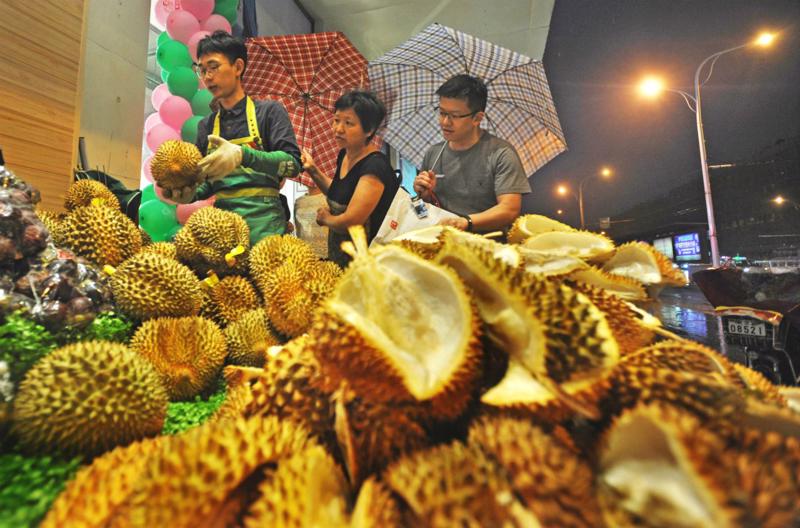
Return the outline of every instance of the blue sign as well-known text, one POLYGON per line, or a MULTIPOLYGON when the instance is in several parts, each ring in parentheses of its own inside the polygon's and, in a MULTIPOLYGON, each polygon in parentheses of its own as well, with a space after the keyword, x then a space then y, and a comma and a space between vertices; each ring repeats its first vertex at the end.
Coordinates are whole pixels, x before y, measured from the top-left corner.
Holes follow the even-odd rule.
POLYGON ((688 233, 690 234, 677 235, 673 237, 675 254, 676 261, 697 261, 701 260, 701 250, 699 234, 697 233, 688 233))

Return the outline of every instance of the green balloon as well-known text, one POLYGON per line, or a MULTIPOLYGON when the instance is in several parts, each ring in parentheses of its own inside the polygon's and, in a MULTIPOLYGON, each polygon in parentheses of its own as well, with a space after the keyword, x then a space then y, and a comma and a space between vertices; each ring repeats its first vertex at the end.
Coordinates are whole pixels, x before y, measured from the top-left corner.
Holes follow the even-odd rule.
POLYGON ((192 64, 192 60, 187 47, 182 43, 171 39, 157 46, 156 57, 157 62, 162 69, 171 72, 181 67, 185 67, 189 68, 192 64))
POLYGON ((210 104, 213 99, 213 96, 208 89, 203 88, 198 90, 191 99, 191 106, 193 114, 197 116, 208 116, 211 112, 210 104))
POLYGON ((169 73, 167 70, 163 70, 163 68, 160 73, 161 78, 164 83, 166 83, 169 75, 169 73))
POLYGON ((176 217, 176 206, 168 204, 158 199, 142 204, 139 209, 139 225, 146 231, 153 241, 164 241, 171 240, 175 233, 180 227, 176 217))
POLYGON ((164 31, 159 34, 157 41, 157 45, 159 46, 163 44, 165 42, 173 39, 171 39, 166 31, 164 31))
POLYGON ((234 0, 227 2, 219 2, 219 0, 215 6, 214 13, 219 14, 226 18, 232 25, 237 21, 238 17, 238 0, 234 0))
POLYGON ((141 204, 145 204, 147 202, 157 198, 153 184, 150 184, 142 189, 141 204))
POLYGON ((171 94, 180 96, 189 101, 191 101, 198 88, 199 81, 194 71, 190 67, 180 66, 171 71, 167 79, 168 88, 171 94))
POLYGON ((199 116, 195 115, 186 120, 182 126, 181 132, 181 136, 183 140, 190 143, 194 143, 196 142, 198 126, 199 122, 203 119, 204 116, 199 116))

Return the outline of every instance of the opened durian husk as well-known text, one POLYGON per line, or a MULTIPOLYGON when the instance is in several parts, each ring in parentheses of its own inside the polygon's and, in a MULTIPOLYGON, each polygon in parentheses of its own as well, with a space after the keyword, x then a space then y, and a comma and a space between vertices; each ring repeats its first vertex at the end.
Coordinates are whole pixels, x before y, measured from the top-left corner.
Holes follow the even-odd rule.
POLYGON ((613 256, 615 248, 613 241, 603 235, 586 231, 550 231, 536 234, 527 238, 521 245, 530 250, 552 256, 567 256, 595 262, 602 262, 613 256))
POLYGON ((397 237, 390 242, 393 244, 399 245, 428 260, 432 260, 436 255, 441 247, 441 235, 443 231, 443 226, 436 225, 411 231, 403 234, 397 237))
POLYGON ((351 517, 350 522, 350 528, 399 528, 403 526, 401 513, 397 501, 393 496, 389 488, 382 482, 370 477, 361 485, 351 517))
POLYGON ((444 245, 436 261, 453 268, 470 288, 490 338, 508 354, 509 363, 506 377, 482 396, 482 401, 488 405, 541 407, 552 405, 557 399, 588 415, 597 415, 596 409, 590 404, 598 400, 604 379, 618 360, 619 348, 603 314, 586 296, 564 285, 526 271, 505 248, 509 247, 472 235, 448 229, 444 236, 444 245))
MULTIPOLYGON (((768 380, 760 373, 738 363, 733 363, 734 370, 747 394, 761 401, 772 403, 779 406, 788 406, 791 408, 791 400, 787 395, 791 396, 791 388, 775 385, 768 380)), ((797 408, 800 409, 800 401, 797 408)))
POLYGON ((582 269, 577 269, 569 274, 568 279, 577 283, 590 285, 604 290, 611 294, 615 295, 624 300, 634 302, 647 300, 648 296, 646 291, 642 284, 636 280, 628 277, 608 273, 594 266, 588 266, 582 269))
POLYGON ((743 387, 734 364, 717 351, 695 342, 685 341, 667 340, 639 350, 625 358, 623 363, 632 366, 668 369, 676 371, 702 375, 714 376, 721 382, 730 384, 736 387, 743 387))
POLYGON ((781 386, 777 388, 779 394, 786 402, 789 409, 798 414, 800 414, 800 387, 793 387, 781 386))
POLYGON ((346 381, 356 394, 369 401, 425 402, 433 418, 452 419, 462 414, 471 400, 480 376, 480 323, 467 291, 457 276, 449 269, 439 266, 397 246, 391 245, 368 251, 364 229, 351 228, 351 236, 356 245, 350 247, 354 258, 331 295, 321 308, 309 333, 310 344, 325 372, 335 382, 346 381))
POLYGON ((564 255, 554 255, 529 249, 521 245, 517 245, 515 248, 522 258, 522 264, 525 268, 526 272, 551 277, 563 277, 580 270, 590 267, 586 262, 576 257, 564 255))
POLYGON ((508 234, 508 242, 516 244, 521 243, 528 238, 534 235, 541 233, 555 231, 577 231, 568 225, 545 216, 533 214, 527 214, 519 217, 515 220, 508 234))
MULTIPOLYGON (((680 269, 674 267, 670 260, 651 245, 641 242, 631 242, 619 246, 613 256, 603 266, 603 271, 614 275, 618 275, 636 280, 647 286, 653 287, 676 286, 684 286, 688 284, 686 277, 680 269)), ((651 291, 651 296, 655 293, 651 291)))

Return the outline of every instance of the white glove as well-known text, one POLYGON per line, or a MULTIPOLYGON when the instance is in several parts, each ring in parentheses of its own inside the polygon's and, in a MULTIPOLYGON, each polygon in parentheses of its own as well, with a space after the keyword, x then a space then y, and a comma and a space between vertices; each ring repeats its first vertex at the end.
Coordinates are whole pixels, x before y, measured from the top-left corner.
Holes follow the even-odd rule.
POLYGON ((198 166, 204 176, 207 180, 218 180, 223 178, 228 175, 241 165, 242 157, 242 148, 216 135, 209 135, 208 140, 209 146, 214 146, 215 150, 198 162, 198 166))

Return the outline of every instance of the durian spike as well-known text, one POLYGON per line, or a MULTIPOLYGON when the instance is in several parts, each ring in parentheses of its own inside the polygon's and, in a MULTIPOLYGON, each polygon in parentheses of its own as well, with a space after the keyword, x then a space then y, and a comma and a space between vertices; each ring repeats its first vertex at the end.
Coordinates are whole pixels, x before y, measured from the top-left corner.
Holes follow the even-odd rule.
MULTIPOLYGON (((348 227, 348 232, 354 245, 355 253, 365 255, 368 253, 368 247, 365 229, 360 225, 355 226, 348 227)), ((342 244, 342 249, 346 252, 345 246, 346 242, 342 244)), ((353 253, 352 257, 356 257, 353 253)))
POLYGON ((347 410, 345 403, 347 391, 347 386, 346 382, 342 382, 339 389, 333 394, 332 399, 335 403, 335 410, 334 429, 338 444, 344 459, 344 464, 348 479, 352 484, 356 483, 360 470, 358 466, 358 458, 356 454, 355 443, 351 433, 349 420, 347 410))
POLYGON ((235 385, 241 383, 248 382, 259 378, 264 375, 264 369, 255 367, 250 367, 230 365, 223 368, 223 377, 228 385, 235 385))
POLYGON ((503 235, 503 231, 493 231, 491 232, 480 235, 484 237, 484 238, 493 239, 500 237, 503 235))

